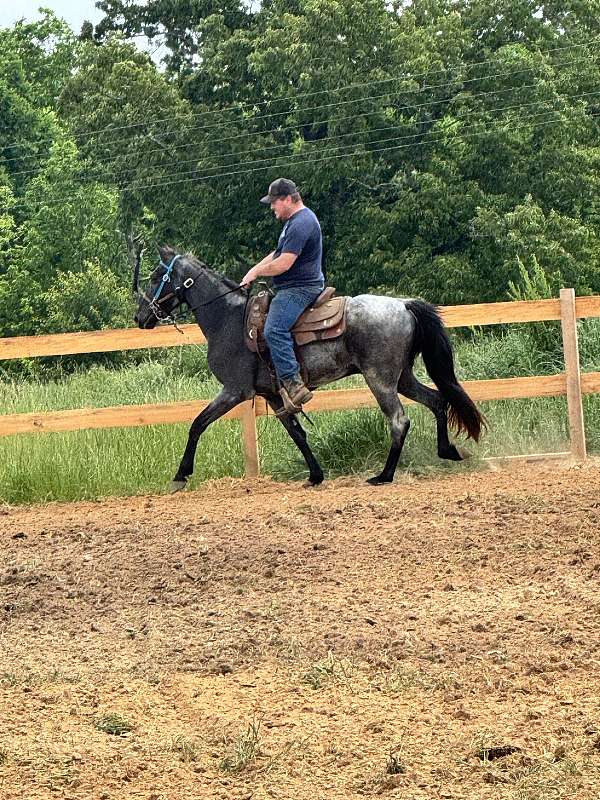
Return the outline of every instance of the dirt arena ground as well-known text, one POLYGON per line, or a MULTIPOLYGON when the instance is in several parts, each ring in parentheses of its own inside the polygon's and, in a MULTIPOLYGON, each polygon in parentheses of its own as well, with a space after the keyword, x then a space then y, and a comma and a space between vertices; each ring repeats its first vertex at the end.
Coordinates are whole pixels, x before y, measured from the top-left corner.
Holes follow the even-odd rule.
POLYGON ((316 490, 264 480, 214 482, 191 494, 23 508, 0 506, 0 794, 1 800, 50 798, 174 800, 212 798, 312 800, 381 797, 426 800, 431 798, 590 799, 600 798, 600 466, 527 466, 433 478, 401 478, 395 485, 373 489, 357 477, 333 481, 316 490))

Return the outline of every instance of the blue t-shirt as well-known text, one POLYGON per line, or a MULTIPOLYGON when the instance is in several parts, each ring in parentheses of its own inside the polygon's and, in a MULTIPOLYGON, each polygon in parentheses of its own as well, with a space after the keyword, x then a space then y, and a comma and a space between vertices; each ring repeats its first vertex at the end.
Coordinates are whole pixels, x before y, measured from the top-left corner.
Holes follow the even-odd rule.
POLYGON ((324 276, 322 270, 322 236, 319 222, 315 214, 309 209, 304 207, 289 218, 282 229, 274 255, 274 259, 283 253, 292 253, 297 255, 297 259, 289 270, 279 275, 273 277, 273 283, 276 289, 302 286, 324 286, 324 276))

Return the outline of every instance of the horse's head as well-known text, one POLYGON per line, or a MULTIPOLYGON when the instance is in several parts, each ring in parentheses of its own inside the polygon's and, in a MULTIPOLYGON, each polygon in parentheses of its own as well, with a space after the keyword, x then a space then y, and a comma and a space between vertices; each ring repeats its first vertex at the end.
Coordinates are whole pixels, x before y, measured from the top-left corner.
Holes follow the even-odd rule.
POLYGON ((185 276, 187 263, 186 257, 178 253, 172 248, 168 246, 159 246, 160 262, 150 276, 145 291, 141 292, 138 283, 138 264, 134 277, 134 289, 138 296, 138 308, 134 319, 138 324, 140 328, 149 329, 155 327, 159 321, 169 318, 171 313, 183 300, 182 289, 188 288, 185 283, 191 279, 185 276))

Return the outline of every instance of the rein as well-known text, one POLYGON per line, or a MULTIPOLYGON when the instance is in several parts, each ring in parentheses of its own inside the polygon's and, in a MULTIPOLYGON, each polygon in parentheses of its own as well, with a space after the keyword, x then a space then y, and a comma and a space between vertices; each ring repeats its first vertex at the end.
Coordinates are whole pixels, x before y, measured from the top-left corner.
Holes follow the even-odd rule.
MULTIPOLYGON (((206 306, 211 304, 217 300, 222 298, 234 292, 248 289, 248 284, 240 284, 240 285, 219 295, 218 296, 195 307, 196 308, 206 306)), ((195 310, 190 307, 190 310, 195 310)))
MULTIPOLYGON (((185 302, 192 313, 197 309, 208 306, 218 300, 238 291, 247 291, 245 305, 244 318, 246 317, 248 305, 251 297, 249 284, 241 284, 218 295, 210 300, 201 303, 193 307, 185 299, 178 294, 181 288, 190 289, 195 283, 194 278, 189 277, 184 280, 181 286, 161 297, 166 284, 171 282, 171 277, 175 263, 182 256, 178 254, 173 257, 167 266, 161 259, 159 265, 166 269, 153 296, 149 297, 145 291, 140 292, 138 283, 139 277, 139 255, 138 257, 134 274, 134 291, 146 301, 158 321, 172 324, 181 334, 185 333, 177 324, 177 320, 172 313, 185 302), (161 304, 175 296, 178 301, 169 314, 165 314, 161 308, 161 304)), ((277 381, 273 368, 262 356, 259 351, 258 356, 270 373, 272 378, 277 381)), ((302 409, 302 415, 311 425, 315 424, 302 409)))
MULTIPOLYGON (((158 321, 171 323, 178 330, 183 333, 177 326, 176 318, 172 315, 173 311, 186 301, 176 293, 182 288, 189 289, 196 283, 190 276, 183 281, 182 286, 160 297, 167 283, 171 283, 173 269, 176 261, 183 256, 176 254, 167 265, 161 260, 158 265, 164 267, 165 271, 152 297, 144 291, 138 293, 147 303, 158 321), (176 296, 178 301, 169 314, 164 314, 161 304, 170 299, 176 296)), ((234 292, 248 289, 248 284, 241 284, 209 300, 194 306, 187 304, 192 313, 199 308, 207 306, 224 297, 234 292)), ((249 293, 245 303, 248 303, 250 297, 249 293)), ((134 286, 137 281, 134 277, 134 286)))

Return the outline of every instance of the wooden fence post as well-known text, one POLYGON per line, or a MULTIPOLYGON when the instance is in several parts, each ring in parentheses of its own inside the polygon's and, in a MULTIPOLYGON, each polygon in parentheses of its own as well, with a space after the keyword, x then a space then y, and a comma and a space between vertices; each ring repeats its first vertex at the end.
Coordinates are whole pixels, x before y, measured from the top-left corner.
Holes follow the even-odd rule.
POLYGON ((582 403, 581 382, 576 319, 575 294, 574 289, 564 288, 560 290, 561 321, 566 380, 570 441, 571 456, 578 461, 585 461, 586 455, 585 428, 582 403))
POLYGON ((260 469, 255 409, 252 401, 247 401, 242 404, 242 412, 241 416, 243 439, 245 470, 246 477, 258 477, 260 469))

